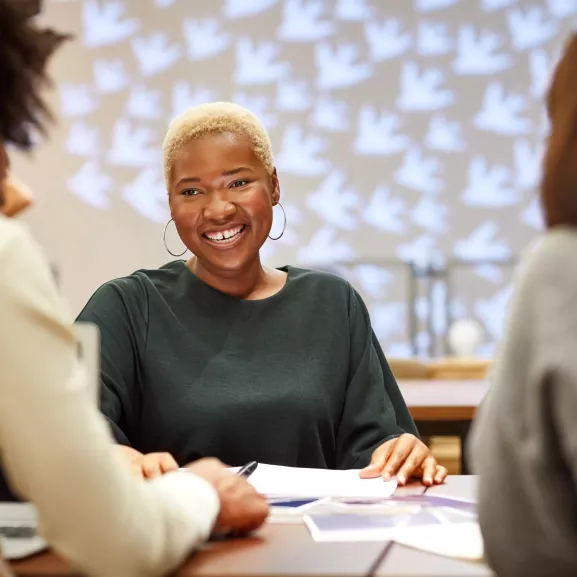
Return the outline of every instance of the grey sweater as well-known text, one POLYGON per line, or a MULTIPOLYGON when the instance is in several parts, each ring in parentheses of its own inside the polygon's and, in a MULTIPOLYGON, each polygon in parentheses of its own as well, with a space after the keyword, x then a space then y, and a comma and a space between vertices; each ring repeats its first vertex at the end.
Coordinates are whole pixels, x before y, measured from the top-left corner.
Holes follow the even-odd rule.
POLYGON ((491 389, 478 414, 470 443, 472 464, 479 475, 479 518, 485 542, 487 560, 499 576, 549 577, 559 575, 577 575, 577 230, 557 229, 546 235, 539 247, 530 254, 522 266, 510 308, 507 329, 491 378, 491 389))

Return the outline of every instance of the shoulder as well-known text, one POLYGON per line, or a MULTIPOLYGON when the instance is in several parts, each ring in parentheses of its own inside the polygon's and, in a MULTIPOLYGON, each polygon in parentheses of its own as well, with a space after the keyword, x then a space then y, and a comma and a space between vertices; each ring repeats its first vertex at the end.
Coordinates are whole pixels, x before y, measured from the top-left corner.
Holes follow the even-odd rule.
MULTIPOLYGON (((518 342, 530 336, 539 343, 538 348, 539 355, 551 355, 557 358, 564 353, 562 343, 574 349, 573 337, 577 314, 575 303, 577 299, 577 268, 574 264, 577 253, 577 231, 566 228, 559 228, 547 232, 536 247, 527 255, 517 271, 517 277, 514 282, 514 294, 510 307, 509 319, 510 323, 509 332, 515 335, 518 342)), ((574 351, 569 354, 574 357, 574 351)))
POLYGON ((319 270, 313 270, 294 267, 287 267, 291 275, 295 288, 299 288, 298 293, 308 300, 313 300, 317 302, 321 302, 325 305, 331 305, 341 311, 348 311, 349 315, 355 316, 359 314, 368 318, 368 312, 363 299, 347 279, 334 272, 319 270))
MULTIPOLYGON (((50 266, 41 248, 35 240, 28 227, 20 222, 0 215, 0 269, 6 274, 10 268, 11 276, 18 275, 24 283, 24 278, 39 277, 37 276, 51 278, 50 266)), ((4 273, 0 277, 6 278, 4 273)))
POLYGON ((569 289, 574 291, 577 287, 577 269, 574 265, 577 254, 577 229, 560 227, 545 234, 540 240, 526 255, 520 267, 519 274, 519 285, 526 289, 532 288, 549 287, 559 291, 569 289))
POLYGON ((110 307, 120 305, 128 308, 141 307, 148 301, 151 292, 161 292, 174 286, 186 265, 183 261, 174 261, 156 269, 140 269, 128 275, 110 280, 101 285, 91 297, 89 304, 93 305, 97 304, 110 307))
POLYGON ((286 267, 294 282, 312 289, 329 291, 329 294, 339 294, 349 297, 354 290, 349 282, 344 278, 335 273, 327 271, 301 268, 300 267, 286 267))
POLYGON ((0 305, 5 307, 16 306, 34 307, 38 310, 42 309, 46 314, 64 314, 64 307, 60 299, 49 262, 46 258, 41 246, 37 243, 26 225, 5 217, 0 217, 0 305))
POLYGON ((116 278, 106 282, 98 290, 100 291, 121 293, 128 296, 136 294, 142 294, 146 292, 151 288, 161 286, 169 286, 176 282, 185 267, 184 261, 174 261, 155 269, 139 269, 126 276, 116 278))

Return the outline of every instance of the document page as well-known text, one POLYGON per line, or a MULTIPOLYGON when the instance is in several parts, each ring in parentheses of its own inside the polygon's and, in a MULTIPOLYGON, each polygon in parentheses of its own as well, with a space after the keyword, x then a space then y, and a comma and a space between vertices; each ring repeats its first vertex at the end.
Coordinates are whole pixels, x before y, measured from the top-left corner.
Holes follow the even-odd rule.
POLYGON ((298 468, 269 465, 259 463, 258 467, 248 480, 259 492, 270 497, 345 497, 354 498, 389 497, 395 492, 397 485, 396 479, 385 481, 381 478, 371 479, 360 479, 358 470, 333 470, 298 468))
POLYGON ((8 560, 20 559, 37 553, 45 549, 47 546, 44 540, 36 534, 36 528, 38 523, 36 510, 33 505, 26 503, 0 503, 0 545, 3 557, 8 560))

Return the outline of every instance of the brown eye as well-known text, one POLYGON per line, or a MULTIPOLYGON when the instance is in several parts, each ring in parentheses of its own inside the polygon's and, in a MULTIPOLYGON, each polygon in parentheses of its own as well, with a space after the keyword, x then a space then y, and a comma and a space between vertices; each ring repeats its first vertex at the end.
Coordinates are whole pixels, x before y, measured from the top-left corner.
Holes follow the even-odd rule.
POLYGON ((184 196, 195 196, 199 194, 199 191, 196 189, 186 189, 182 191, 181 192, 180 194, 184 196))
POLYGON ((234 181, 230 186, 232 188, 237 188, 245 186, 249 184, 249 181, 245 180, 236 180, 238 181, 234 181))

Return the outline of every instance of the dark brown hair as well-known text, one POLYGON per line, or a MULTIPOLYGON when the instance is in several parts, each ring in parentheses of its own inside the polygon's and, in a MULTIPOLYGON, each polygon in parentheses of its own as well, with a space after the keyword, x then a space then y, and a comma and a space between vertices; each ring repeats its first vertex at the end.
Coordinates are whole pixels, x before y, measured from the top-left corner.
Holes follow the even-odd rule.
POLYGON ((546 224, 548 228, 560 225, 577 226, 577 35, 573 34, 569 39, 554 73, 547 97, 547 111, 551 124, 551 128, 544 160, 541 199, 546 224))
POLYGON ((47 121, 51 119, 50 113, 42 97, 42 89, 50 84, 46 71, 47 61, 54 51, 68 36, 60 34, 50 29, 42 29, 35 25, 31 16, 35 11, 31 11, 31 2, 19 0, 0 0, 0 144, 8 143, 25 150, 33 147, 34 132, 44 134, 47 121))

